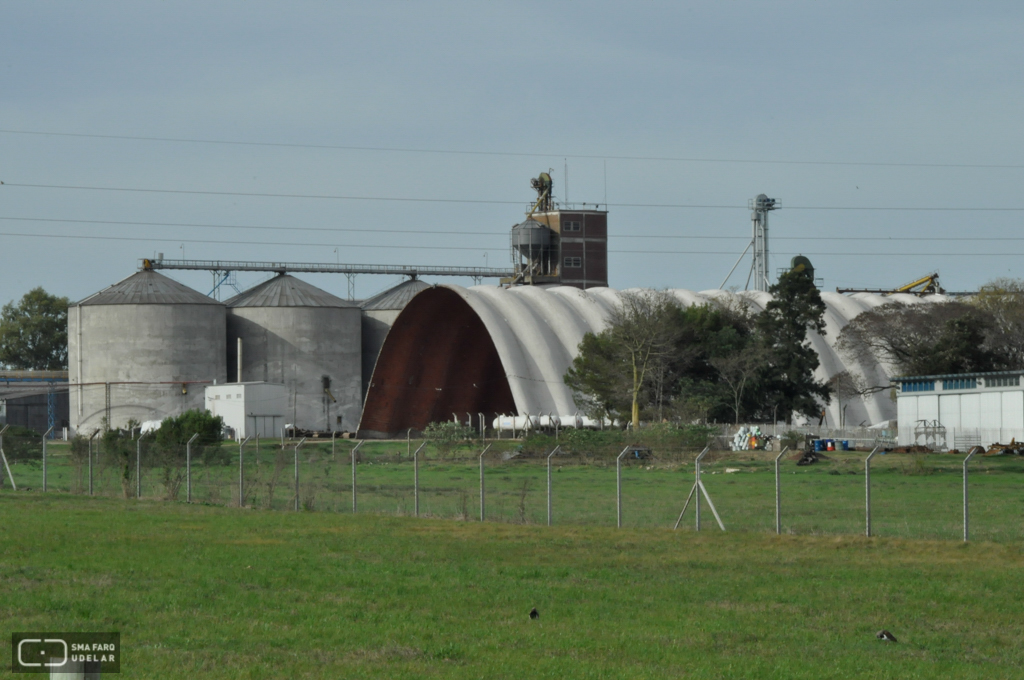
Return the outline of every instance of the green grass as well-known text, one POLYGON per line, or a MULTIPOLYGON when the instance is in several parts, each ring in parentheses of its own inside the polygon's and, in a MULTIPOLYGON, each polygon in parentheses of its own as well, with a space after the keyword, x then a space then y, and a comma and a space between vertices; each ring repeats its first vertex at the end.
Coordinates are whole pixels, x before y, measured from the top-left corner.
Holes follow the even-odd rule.
POLYGON ((1004 678, 1021 677, 1024 658, 1020 597, 1024 566, 1021 544, 768 534, 586 526, 527 526, 361 514, 276 512, 173 503, 20 492, 0 494, 0 615, 8 632, 40 630, 120 630, 124 678, 214 678, 1004 678), (892 645, 873 639, 878 628, 892 630, 901 642, 892 645), (542 613, 538 622, 526 617, 533 605, 542 613))

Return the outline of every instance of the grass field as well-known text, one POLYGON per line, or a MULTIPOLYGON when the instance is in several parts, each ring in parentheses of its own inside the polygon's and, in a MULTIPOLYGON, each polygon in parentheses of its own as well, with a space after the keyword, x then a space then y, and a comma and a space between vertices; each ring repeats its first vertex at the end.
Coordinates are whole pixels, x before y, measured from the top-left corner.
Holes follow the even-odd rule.
POLYGON ((913 541, 895 538, 803 536, 570 526, 544 527, 386 516, 231 509, 217 506, 20 492, 0 495, 0 611, 7 630, 116 630, 122 632, 124 678, 162 678, 1015 678, 1024 675, 1024 620, 1020 615, 1024 560, 1020 543, 913 541), (882 627, 895 632, 899 644, 878 642, 873 634, 882 627), (542 616, 531 622, 526 613, 536 605, 542 616))

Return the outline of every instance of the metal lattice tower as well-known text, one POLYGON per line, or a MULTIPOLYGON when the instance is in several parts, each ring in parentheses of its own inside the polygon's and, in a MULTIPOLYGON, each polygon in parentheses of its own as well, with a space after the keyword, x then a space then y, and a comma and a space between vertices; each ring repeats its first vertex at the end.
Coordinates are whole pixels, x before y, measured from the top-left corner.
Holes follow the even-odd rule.
POLYGON ((748 204, 752 211, 752 261, 751 272, 748 278, 748 285, 752 278, 754 290, 767 292, 770 286, 769 271, 768 218, 768 212, 776 209, 776 199, 769 198, 764 194, 760 194, 748 204))

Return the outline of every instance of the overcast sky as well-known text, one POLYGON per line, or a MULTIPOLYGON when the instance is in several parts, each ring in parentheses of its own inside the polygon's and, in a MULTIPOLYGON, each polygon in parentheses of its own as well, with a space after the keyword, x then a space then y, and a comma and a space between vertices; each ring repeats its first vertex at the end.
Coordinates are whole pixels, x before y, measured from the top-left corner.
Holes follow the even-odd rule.
MULTIPOLYGON (((938 269, 947 290, 972 290, 996 276, 1022 276, 1024 147, 1024 4, 1017 2, 732 2, 680 3, 434 2, 56 3, 0 1, 0 231, 0 304, 37 287, 77 300, 135 272, 140 257, 326 262, 500 266, 508 264, 508 231, 534 196, 529 179, 551 168, 558 200, 610 204, 610 285, 717 289, 751 236, 747 201, 763 191, 782 204, 769 221, 773 272, 798 252, 810 256, 827 291, 839 286, 891 287, 938 269), (315 198, 141 192, 122 189, 320 196, 315 198), (99 136, 166 138, 257 144, 135 140, 99 136)), ((355 294, 365 298, 398 280, 360 275, 355 294)), ((304 278, 344 298, 346 277, 319 275, 304 278)), ((208 294, 209 273, 174 273, 174 277, 208 294)), ((744 287, 749 258, 727 284, 744 287)), ((263 277, 238 275, 243 290, 263 277)))

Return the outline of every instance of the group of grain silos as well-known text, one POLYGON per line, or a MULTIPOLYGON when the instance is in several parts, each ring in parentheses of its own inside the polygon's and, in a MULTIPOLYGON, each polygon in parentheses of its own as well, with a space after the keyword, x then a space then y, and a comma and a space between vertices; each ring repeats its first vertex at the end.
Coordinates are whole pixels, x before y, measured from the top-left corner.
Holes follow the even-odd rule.
POLYGON ((300 429, 322 431, 354 431, 358 425, 366 384, 385 336, 400 308, 426 284, 408 281, 367 301, 367 310, 292 276, 280 274, 224 302, 217 301, 152 270, 143 270, 75 304, 69 310, 69 368, 71 423, 76 432, 86 434, 108 427, 123 427, 131 420, 142 422, 158 420, 204 405, 204 391, 208 385, 241 382, 261 382, 284 385, 288 396, 285 420, 300 429), (241 377, 236 351, 242 346, 241 377))

